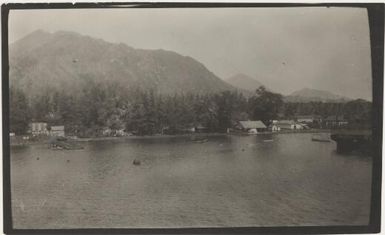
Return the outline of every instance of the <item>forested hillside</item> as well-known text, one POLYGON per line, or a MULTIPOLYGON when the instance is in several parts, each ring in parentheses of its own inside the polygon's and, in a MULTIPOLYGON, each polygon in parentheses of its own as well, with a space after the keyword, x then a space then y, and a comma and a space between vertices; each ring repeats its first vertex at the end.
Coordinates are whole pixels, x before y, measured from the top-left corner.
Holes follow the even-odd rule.
POLYGON ((345 115, 350 121, 359 120, 370 121, 371 103, 363 100, 357 100, 344 103, 324 103, 320 102, 300 103, 284 103, 281 95, 267 91, 263 87, 259 88, 252 97, 246 98, 242 93, 227 91, 203 95, 194 93, 166 95, 157 93, 152 90, 129 90, 114 82, 107 81, 102 83, 90 82, 88 86, 75 96, 66 92, 53 89, 45 90, 39 95, 35 96, 32 100, 28 100, 22 90, 17 88, 11 88, 10 106, 11 114, 11 131, 20 134, 26 133, 28 125, 31 121, 43 121, 51 125, 65 125, 66 133, 86 137, 101 135, 104 129, 118 130, 123 129, 141 135, 150 135, 158 133, 164 133, 165 129, 170 134, 177 133, 182 130, 198 126, 205 126, 209 132, 224 132, 235 125, 238 120, 261 120, 267 125, 274 119, 285 119, 294 118, 298 115, 318 115, 325 117, 332 115, 345 115))

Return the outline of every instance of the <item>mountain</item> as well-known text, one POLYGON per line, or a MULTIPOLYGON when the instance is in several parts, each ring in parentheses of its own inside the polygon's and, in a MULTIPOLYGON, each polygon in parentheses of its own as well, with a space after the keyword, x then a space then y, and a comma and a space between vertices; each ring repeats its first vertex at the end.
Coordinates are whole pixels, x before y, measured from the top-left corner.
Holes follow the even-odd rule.
POLYGON ((193 58, 181 55, 171 51, 135 49, 121 43, 117 44, 72 32, 60 31, 53 33, 38 30, 11 44, 9 53, 10 75, 10 84, 21 88, 29 95, 36 95, 44 89, 57 88, 75 92, 85 86, 92 81, 97 82, 110 81, 117 82, 122 86, 131 88, 152 89, 163 94, 169 94, 185 92, 208 93, 236 89, 220 79, 202 64, 193 58))
POLYGON ((289 95, 285 97, 284 98, 286 102, 314 102, 318 101, 325 102, 346 102, 352 99, 334 94, 328 91, 312 89, 308 88, 303 88, 303 89, 296 91, 289 95))
POLYGON ((243 74, 237 74, 235 75, 230 77, 225 80, 225 81, 231 85, 240 89, 241 89, 253 92, 254 93, 257 88, 264 85, 260 83, 260 82, 247 75, 243 74))

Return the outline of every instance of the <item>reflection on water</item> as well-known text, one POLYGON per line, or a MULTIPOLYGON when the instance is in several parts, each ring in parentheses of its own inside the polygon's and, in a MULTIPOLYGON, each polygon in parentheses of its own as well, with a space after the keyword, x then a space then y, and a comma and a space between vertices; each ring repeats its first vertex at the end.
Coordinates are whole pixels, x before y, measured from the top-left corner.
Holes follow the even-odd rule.
POLYGON ((50 150, 43 146, 32 146, 22 149, 11 149, 11 172, 13 220, 14 228, 119 228, 154 227, 274 226, 335 225, 366 225, 369 220, 369 215, 371 180, 371 157, 348 155, 339 155, 335 153, 335 143, 311 142, 311 134, 281 134, 283 135, 241 136, 229 136, 209 137, 209 141, 204 143, 193 142, 188 138, 129 139, 125 140, 88 142, 83 150, 61 151, 50 150), (134 158, 141 161, 140 167, 132 164, 134 158))

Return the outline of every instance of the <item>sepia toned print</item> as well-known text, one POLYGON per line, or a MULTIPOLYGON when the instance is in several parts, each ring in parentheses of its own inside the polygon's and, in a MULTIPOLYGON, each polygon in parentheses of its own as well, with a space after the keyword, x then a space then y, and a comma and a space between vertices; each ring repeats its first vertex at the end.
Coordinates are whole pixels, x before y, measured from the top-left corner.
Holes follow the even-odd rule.
POLYGON ((368 13, 365 9, 344 7, 251 8, 156 8, 134 9, 40 9, 11 11, 9 17, 9 78, 11 193, 12 222, 15 229, 137 228, 203 228, 309 226, 360 226, 369 224, 371 199, 374 146, 372 132, 373 108, 371 53, 368 13))

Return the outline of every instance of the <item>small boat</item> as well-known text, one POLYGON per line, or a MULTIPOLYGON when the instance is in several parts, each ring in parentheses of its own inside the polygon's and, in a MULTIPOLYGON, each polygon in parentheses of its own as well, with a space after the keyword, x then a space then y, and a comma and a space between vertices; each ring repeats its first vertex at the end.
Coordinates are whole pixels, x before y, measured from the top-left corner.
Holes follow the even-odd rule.
POLYGON ((202 137, 196 136, 194 136, 194 135, 190 137, 190 141, 194 142, 195 143, 204 143, 208 141, 208 138, 201 136, 202 137))
POLYGON ((266 139, 264 140, 262 141, 264 142, 273 142, 273 139, 266 139))
POLYGON ((206 138, 204 139, 194 140, 195 143, 203 143, 208 142, 208 139, 206 138))
POLYGON ((55 150, 61 150, 66 149, 64 147, 57 145, 52 145, 51 144, 50 149, 55 150))
POLYGON ((53 150, 76 150, 83 149, 85 148, 74 141, 69 141, 67 138, 63 137, 54 137, 49 140, 49 148, 53 150))
POLYGON ((329 137, 330 136, 318 134, 314 134, 311 139, 312 141, 323 142, 329 142, 331 141, 329 137))
POLYGON ((139 166, 137 165, 141 165, 141 161, 137 159, 134 159, 133 164, 134 165, 139 166))

